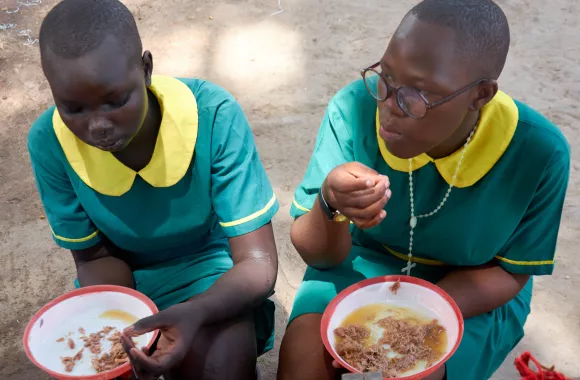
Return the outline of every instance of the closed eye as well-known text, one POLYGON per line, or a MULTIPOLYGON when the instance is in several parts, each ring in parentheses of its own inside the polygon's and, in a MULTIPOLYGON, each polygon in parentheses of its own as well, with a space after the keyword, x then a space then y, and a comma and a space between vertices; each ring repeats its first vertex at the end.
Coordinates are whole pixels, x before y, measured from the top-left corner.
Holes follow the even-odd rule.
POLYGON ((130 92, 129 92, 119 99, 117 100, 110 101, 106 104, 112 108, 120 108, 124 106, 129 101, 131 94, 130 92))
POLYGON ((381 71, 380 75, 389 85, 396 88, 396 84, 394 78, 390 75, 387 73, 383 71, 381 71))
POLYGON ((64 103, 66 104, 61 104, 60 109, 67 114, 71 115, 78 114, 82 113, 85 109, 80 105, 72 103, 64 103))

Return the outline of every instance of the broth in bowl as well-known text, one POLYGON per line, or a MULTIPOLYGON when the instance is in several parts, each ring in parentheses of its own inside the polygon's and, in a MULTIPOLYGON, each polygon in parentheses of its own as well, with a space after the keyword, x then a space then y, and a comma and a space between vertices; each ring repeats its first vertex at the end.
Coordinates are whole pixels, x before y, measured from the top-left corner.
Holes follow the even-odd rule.
POLYGON ((453 355, 460 343, 464 329, 461 311, 451 297, 436 285, 416 277, 393 275, 375 277, 358 282, 341 291, 328 305, 321 319, 321 337, 326 349, 338 364, 352 373, 371 372, 381 371, 384 379, 420 380, 435 372, 453 355))
POLYGON ((416 310, 405 307, 400 307, 388 304, 372 304, 358 308, 348 315, 334 332, 336 338, 335 349, 342 359, 354 368, 361 372, 378 371, 382 372, 384 378, 391 378, 408 376, 421 372, 430 367, 444 356, 447 351, 448 340, 445 328, 435 319, 430 319, 416 310))

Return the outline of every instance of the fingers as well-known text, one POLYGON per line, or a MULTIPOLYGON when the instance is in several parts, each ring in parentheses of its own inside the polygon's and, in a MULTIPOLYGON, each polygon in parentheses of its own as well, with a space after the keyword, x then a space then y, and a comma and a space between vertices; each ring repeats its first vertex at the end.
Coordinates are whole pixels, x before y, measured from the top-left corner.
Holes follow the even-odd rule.
POLYGON ((329 197, 328 202, 350 219, 351 219, 356 226, 364 229, 371 228, 379 224, 386 216, 384 208, 391 196, 390 183, 388 177, 379 174, 374 170, 360 163, 352 162, 347 164, 340 166, 331 172, 325 182, 329 197))
POLYGON ((124 349, 127 353, 133 368, 140 380, 145 375, 147 379, 152 376, 160 376, 166 373, 180 363, 183 357, 182 353, 186 351, 182 341, 177 341, 170 345, 163 345, 159 344, 156 351, 151 356, 148 348, 138 349, 130 337, 123 333, 121 337, 121 341, 124 349))
MULTIPOLYGON (((352 207, 344 208, 343 213, 352 219, 371 219, 383 209, 390 198, 392 194, 391 190, 387 189, 378 194, 372 198, 365 198, 364 204, 360 205, 367 207, 352 207), (370 200, 374 200, 375 201, 369 205, 370 200)), ((358 206, 360 204, 354 201, 358 206)))
POLYGON ((160 375, 156 375, 152 373, 146 371, 137 366, 132 362, 131 361, 131 366, 136 379, 139 380, 158 380, 160 375))
POLYGON ((373 218, 369 220, 359 219, 354 219, 352 220, 355 225, 361 230, 368 229, 372 228, 378 225, 383 221, 386 216, 386 212, 383 210, 381 210, 380 213, 376 214, 373 218))
POLYGON ((161 375, 168 372, 177 365, 178 365, 181 360, 180 356, 174 352, 181 350, 177 345, 172 347, 169 351, 165 350, 157 350, 153 355, 149 356, 143 351, 133 347, 128 354, 131 360, 140 371, 157 375, 161 375))
MULTIPOLYGON (((142 370, 140 366, 132 360, 132 355, 130 354, 132 350, 137 350, 132 339, 125 334, 121 334, 121 341, 123 348, 128 355, 132 371, 136 379, 141 380, 151 380, 156 378, 155 376, 142 370)), ((148 349, 143 347, 143 352, 148 355, 148 349)))
POLYGON ((373 188, 368 189, 351 193, 348 196, 340 197, 344 208, 351 207, 356 209, 363 210, 379 201, 386 196, 390 182, 386 176, 379 176, 380 179, 373 188))
POLYGON ((379 174, 378 173, 377 171, 361 163, 357 162, 352 162, 345 165, 345 169, 354 176, 358 178, 365 177, 373 177, 379 174))
POLYGON ((333 359, 332 366, 336 369, 342 369, 342 366, 340 365, 338 361, 334 360, 333 359))
POLYGON ((384 193, 382 197, 379 198, 376 202, 369 206, 364 209, 365 215, 369 217, 373 217, 381 212, 384 208, 386 204, 390 198, 392 194, 391 190, 387 189, 384 193))
POLYGON ((378 182, 378 173, 374 170, 358 162, 352 162, 340 166, 331 171, 327 179, 328 184, 334 192, 348 193, 371 188, 378 182))
POLYGON ((130 349, 137 348, 131 338, 124 333, 122 334, 121 335, 121 341, 123 348, 127 354, 128 353, 132 350, 130 349))
POLYGON ((163 312, 144 318, 138 321, 124 330, 123 333, 129 336, 137 336, 142 335, 149 332, 166 327, 163 316, 163 312))
POLYGON ((368 189, 372 189, 375 184, 376 178, 357 178, 353 176, 348 173, 343 173, 342 177, 336 180, 334 180, 329 184, 334 192, 345 193, 349 193, 362 190, 368 189))
POLYGON ((352 214, 351 218, 352 222, 360 229, 367 229, 372 228, 376 226, 382 222, 385 218, 387 214, 384 208, 391 196, 391 191, 389 188, 386 192, 384 196, 372 205, 362 210, 353 209, 348 211, 352 214))

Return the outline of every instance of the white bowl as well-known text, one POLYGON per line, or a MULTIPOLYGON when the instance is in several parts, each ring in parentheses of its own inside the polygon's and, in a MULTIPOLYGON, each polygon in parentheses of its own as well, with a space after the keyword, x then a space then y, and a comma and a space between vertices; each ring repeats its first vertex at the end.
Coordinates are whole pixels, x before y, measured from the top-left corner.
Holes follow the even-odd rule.
POLYGON ((411 309, 431 319, 437 319, 440 325, 445 328, 448 340, 446 354, 438 361, 431 366, 420 372, 396 379, 415 380, 421 379, 433 373, 447 361, 457 349, 463 335, 464 325, 462 316, 458 307, 451 297, 440 288, 433 284, 415 277, 394 275, 377 277, 361 281, 347 288, 335 297, 327 307, 323 315, 321 325, 321 334, 324 345, 333 358, 345 368, 354 373, 360 372, 344 361, 337 353, 335 349, 336 344, 334 330, 339 327, 346 317, 355 310, 363 306, 382 303, 411 309), (395 294, 389 289, 399 279, 400 287, 395 294))
MULTIPOLYGON (((87 335, 102 330, 104 326, 111 326, 120 331, 136 322, 122 318, 103 317, 104 313, 116 310, 127 313, 136 318, 137 320, 155 314, 158 310, 154 303, 144 295, 132 289, 109 285, 100 285, 76 289, 53 300, 38 311, 27 325, 23 339, 24 348, 29 359, 38 367, 50 375, 58 379, 109 380, 127 373, 131 370, 128 362, 110 371, 98 373, 92 368, 91 354, 88 350, 84 350, 82 359, 76 362, 72 372, 66 372, 60 357, 73 357, 85 344, 80 338, 79 328, 83 328, 87 335), (70 349, 67 343, 69 336, 75 343, 75 349, 70 349), (60 338, 66 337, 64 342, 56 342, 60 338)), ((156 332, 152 332, 133 339, 138 347, 151 346, 156 338, 156 332)), ((107 352, 110 347, 110 342, 105 339, 102 342, 102 353, 107 352)))

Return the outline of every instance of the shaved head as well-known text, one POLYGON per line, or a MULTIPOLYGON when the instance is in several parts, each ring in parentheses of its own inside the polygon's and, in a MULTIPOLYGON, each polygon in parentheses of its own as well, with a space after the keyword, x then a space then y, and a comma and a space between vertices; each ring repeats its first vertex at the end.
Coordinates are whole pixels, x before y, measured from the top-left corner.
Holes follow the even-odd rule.
POLYGON ((478 70, 477 77, 496 79, 500 76, 505 64, 510 44, 510 32, 507 18, 499 6, 490 0, 424 0, 409 11, 405 19, 412 16, 425 23, 450 28, 454 33, 455 46, 454 47, 455 53, 459 58, 478 70))
POLYGON ((130 56, 132 62, 139 63, 142 51, 142 45, 138 30, 133 16, 127 7, 117 0, 64 0, 54 7, 48 14, 42 23, 39 36, 41 55, 43 63, 49 52, 63 58, 70 59, 78 58, 83 56, 99 47, 107 37, 114 37, 117 41, 130 56))

